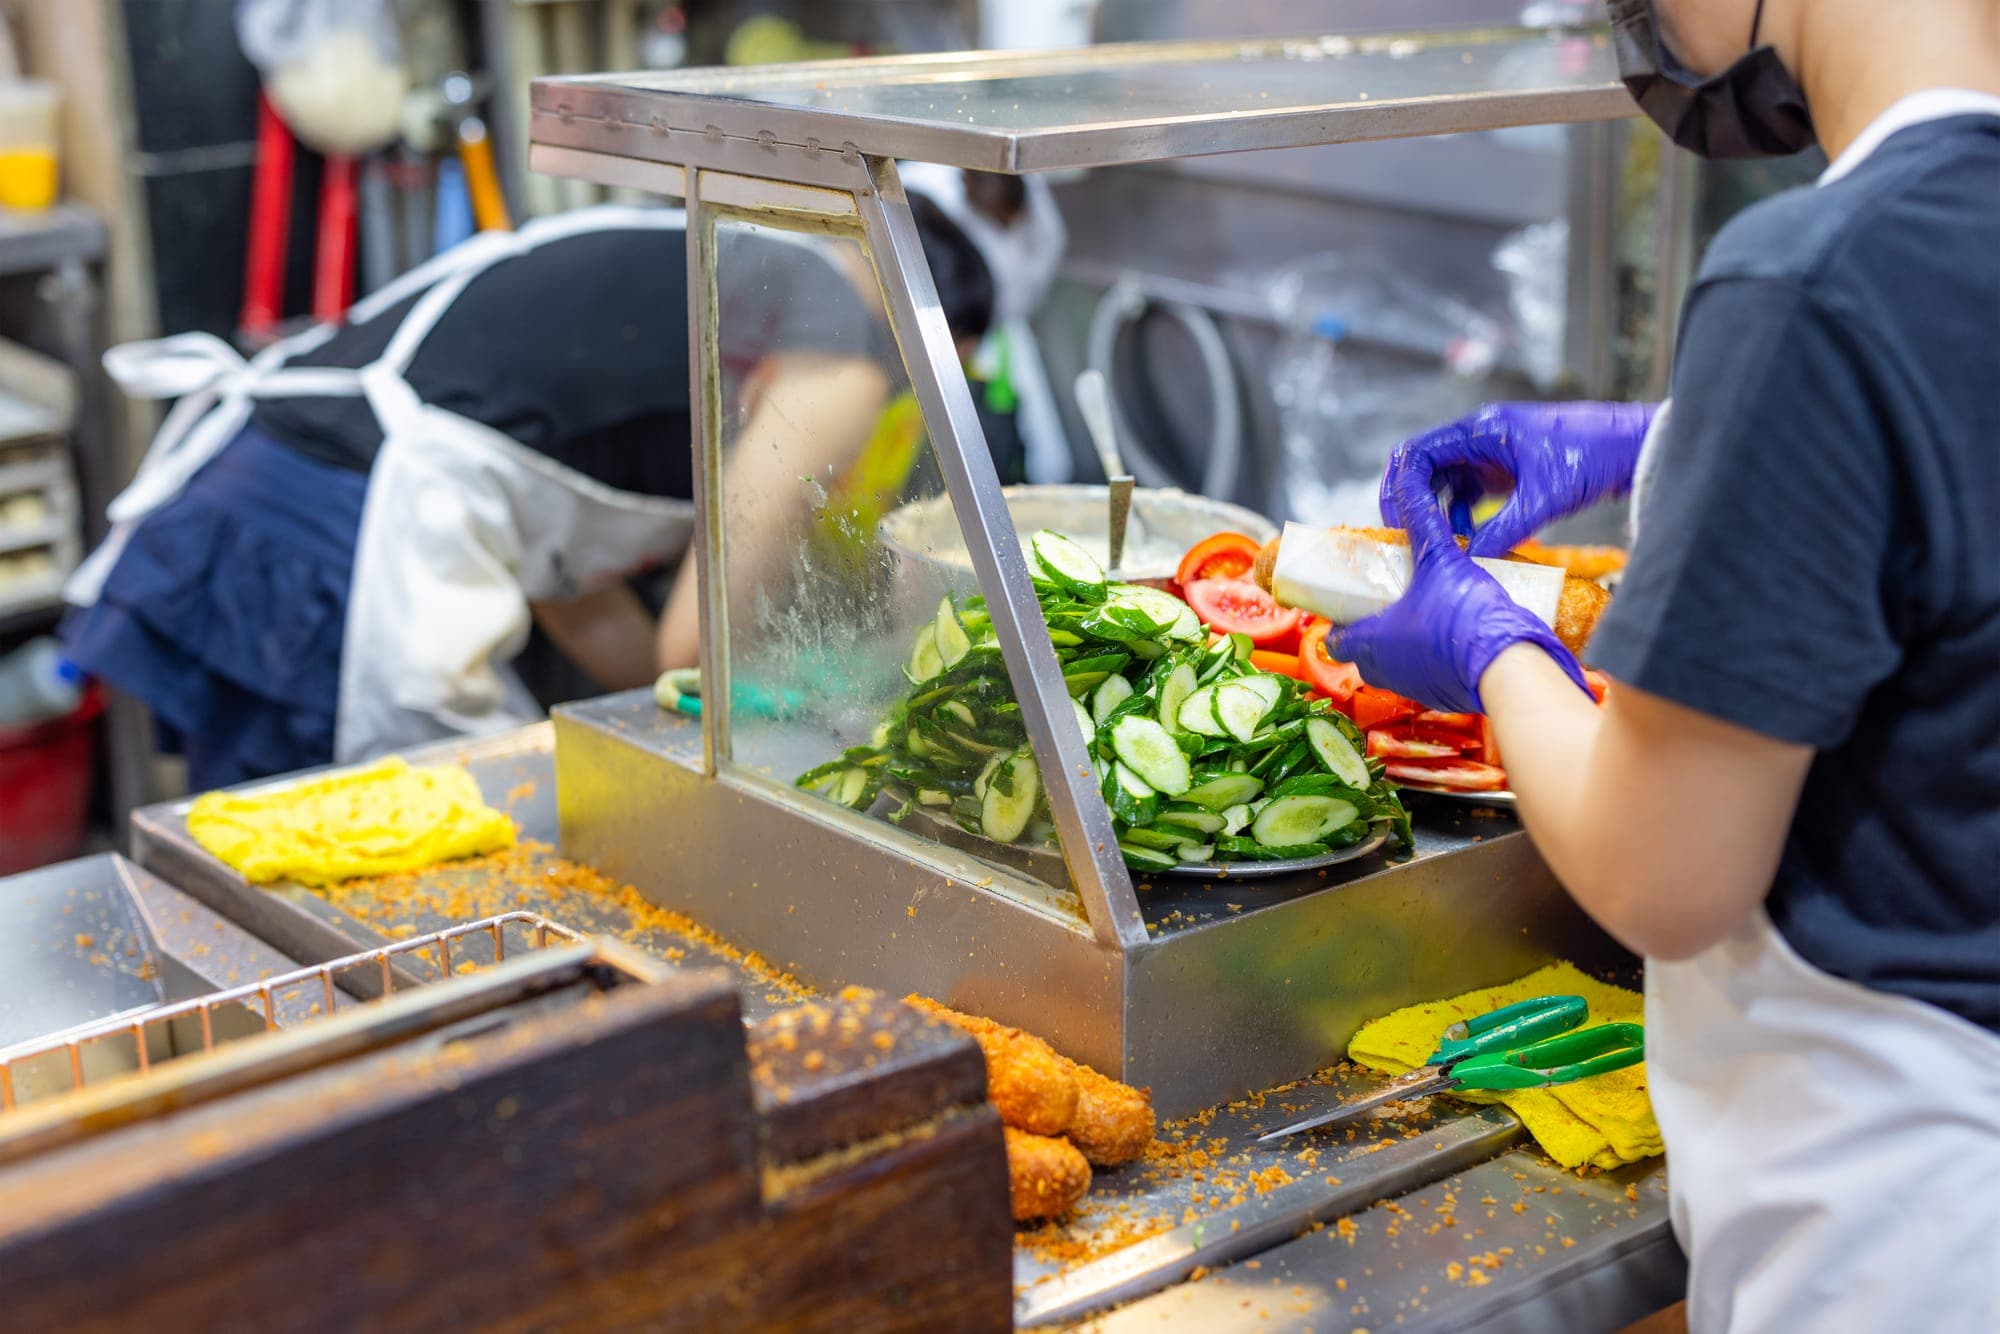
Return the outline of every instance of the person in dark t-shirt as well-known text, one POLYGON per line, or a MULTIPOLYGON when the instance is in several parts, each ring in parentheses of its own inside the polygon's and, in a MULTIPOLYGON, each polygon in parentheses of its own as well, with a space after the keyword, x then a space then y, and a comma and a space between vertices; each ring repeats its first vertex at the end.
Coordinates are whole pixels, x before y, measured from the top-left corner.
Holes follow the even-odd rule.
POLYGON ((1383 483, 1384 519, 1409 528, 1417 573, 1403 599, 1339 639, 1366 679, 1444 708, 1482 708, 1490 717, 1527 832, 1569 891, 1613 935, 1647 958, 1647 1079, 1667 1148, 1674 1224, 1691 1261, 1688 1319, 1693 1330, 2000 1329, 2000 586, 2000 0, 1894 5, 1805 0, 1612 0, 1613 43, 1638 101, 1680 144, 1712 155, 1791 152, 1818 138, 1833 163, 1816 187, 1767 200, 1732 220, 1711 246, 1684 308, 1668 405, 1500 404, 1399 447, 1383 483), (1588 651, 1614 682, 1601 709, 1589 702, 1575 660, 1452 541, 1456 526, 1476 557, 1505 554, 1544 523, 1627 489, 1634 493, 1631 565, 1588 651), (1475 530, 1471 503, 1504 490, 1510 498, 1475 530))
MULTIPOLYGON (((106 364, 134 391, 180 398, 136 479, 113 508, 114 532, 73 579, 62 633, 71 660, 148 705, 168 749, 185 753, 196 790, 531 721, 541 710, 512 663, 536 629, 602 689, 635 687, 695 658, 697 591, 684 552, 693 529, 686 223, 678 210, 605 207, 480 236, 363 301, 340 323, 316 328, 245 362, 217 340, 194 334, 114 350, 106 364), (680 560, 683 569, 657 621, 634 592, 628 577, 680 560)), ((857 243, 757 226, 717 229, 719 359, 731 433, 842 469, 864 448, 900 361, 857 243)), ((994 280, 970 239, 925 196, 911 202, 953 332, 975 341, 992 319, 994 280)), ((998 466, 1015 472, 1020 449, 1003 420, 988 418, 998 466)), ((788 511, 767 504, 738 528, 775 523, 788 511)), ((758 535, 741 531, 731 541, 747 552, 758 535)))

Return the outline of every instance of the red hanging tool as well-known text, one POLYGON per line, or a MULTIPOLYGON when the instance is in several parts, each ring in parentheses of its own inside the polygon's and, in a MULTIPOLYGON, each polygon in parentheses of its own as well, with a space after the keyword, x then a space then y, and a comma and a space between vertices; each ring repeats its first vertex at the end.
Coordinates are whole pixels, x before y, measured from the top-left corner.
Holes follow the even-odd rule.
POLYGON ((329 154, 324 158, 315 260, 312 313, 317 321, 339 320, 352 302, 355 260, 357 168, 356 158, 348 154, 329 154))
POLYGON ((245 274, 245 292, 239 322, 243 334, 259 341, 274 331, 281 314, 290 221, 290 202, 294 157, 294 140, 266 95, 259 94, 257 148, 245 274))

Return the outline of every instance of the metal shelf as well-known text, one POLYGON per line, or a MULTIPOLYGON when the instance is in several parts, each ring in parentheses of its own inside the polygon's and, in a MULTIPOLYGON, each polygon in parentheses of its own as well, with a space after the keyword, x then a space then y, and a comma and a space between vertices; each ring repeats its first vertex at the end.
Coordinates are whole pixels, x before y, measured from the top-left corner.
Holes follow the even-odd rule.
MULTIPOLYGON (((923 160, 1008 173, 1122 164, 1228 152, 1440 134, 1517 125, 1616 119, 1636 114, 1602 29, 1486 29, 1255 40, 1108 44, 1071 51, 963 53, 537 80, 533 89, 534 141, 587 149, 592 124, 648 129, 664 140, 684 136, 749 140, 764 146, 923 160)), ((661 161, 683 156, 662 144, 661 161)))

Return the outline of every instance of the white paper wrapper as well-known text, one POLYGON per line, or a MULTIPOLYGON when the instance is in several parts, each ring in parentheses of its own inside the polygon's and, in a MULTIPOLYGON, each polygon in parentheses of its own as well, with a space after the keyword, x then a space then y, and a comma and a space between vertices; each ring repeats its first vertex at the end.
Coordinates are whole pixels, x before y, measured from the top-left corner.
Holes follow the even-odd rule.
MULTIPOLYGON (((1340 626, 1383 611, 1407 590, 1413 574, 1413 555, 1406 545, 1376 540, 1360 533, 1287 522, 1273 571, 1272 590, 1278 602, 1310 611, 1340 626)), ((1494 577, 1513 600, 1553 628, 1566 573, 1557 567, 1475 557, 1475 563, 1494 577)))

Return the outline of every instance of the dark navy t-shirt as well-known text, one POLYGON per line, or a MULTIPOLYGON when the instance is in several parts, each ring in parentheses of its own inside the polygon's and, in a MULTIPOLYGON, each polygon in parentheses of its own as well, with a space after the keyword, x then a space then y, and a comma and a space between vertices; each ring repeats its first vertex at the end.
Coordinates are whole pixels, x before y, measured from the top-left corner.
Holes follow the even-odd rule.
POLYGON ((1966 115, 1903 128, 1842 179, 1765 201, 1732 221, 1711 247, 1685 308, 1673 381, 1673 406, 1642 501, 1630 570, 1592 645, 1592 660, 1617 679, 1763 734, 1817 748, 1767 906, 1781 934, 1807 961, 1842 978, 1930 1003, 2000 1032, 2000 117, 1966 115))

